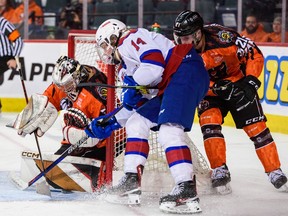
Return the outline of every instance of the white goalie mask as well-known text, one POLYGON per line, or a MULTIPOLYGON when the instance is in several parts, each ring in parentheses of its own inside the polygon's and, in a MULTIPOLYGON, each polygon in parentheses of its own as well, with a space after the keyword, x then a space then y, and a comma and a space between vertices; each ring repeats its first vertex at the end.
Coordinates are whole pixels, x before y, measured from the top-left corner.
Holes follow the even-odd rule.
POLYGON ((66 56, 61 56, 57 61, 52 74, 52 78, 55 85, 61 90, 65 92, 70 99, 74 101, 77 99, 78 95, 77 87, 79 83, 88 77, 88 73, 85 68, 81 66, 79 62, 73 59, 66 56))
POLYGON ((95 37, 96 39, 96 49, 98 54, 102 61, 106 64, 113 63, 115 50, 116 50, 118 41, 122 34, 127 28, 125 24, 122 22, 118 20, 114 19, 109 19, 107 20, 101 24, 97 30, 95 37))

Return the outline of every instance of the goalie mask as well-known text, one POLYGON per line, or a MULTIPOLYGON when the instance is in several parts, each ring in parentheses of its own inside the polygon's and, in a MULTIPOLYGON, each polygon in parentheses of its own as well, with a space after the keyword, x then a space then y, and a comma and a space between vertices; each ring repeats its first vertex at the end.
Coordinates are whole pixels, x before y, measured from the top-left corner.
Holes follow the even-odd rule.
POLYGON ((126 25, 122 22, 118 20, 114 19, 108 19, 100 25, 97 31, 95 36, 96 40, 96 49, 101 59, 105 64, 114 63, 119 63, 120 60, 119 57, 116 57, 115 54, 119 39, 122 35, 123 32, 127 30, 127 29, 126 25))
POLYGON ((79 62, 73 59, 66 56, 61 56, 57 61, 52 74, 52 78, 55 85, 60 89, 66 93, 69 98, 74 102, 77 98, 79 93, 77 89, 78 84, 87 80, 89 74, 85 67, 81 65, 80 64, 79 62))
POLYGON ((173 31, 174 38, 177 44, 181 44, 181 42, 180 37, 185 36, 192 35, 193 41, 193 43, 197 46, 201 40, 202 36, 203 35, 199 33, 202 32, 204 24, 203 18, 201 17, 199 13, 188 10, 185 10, 180 13, 176 18, 174 22, 173 31))

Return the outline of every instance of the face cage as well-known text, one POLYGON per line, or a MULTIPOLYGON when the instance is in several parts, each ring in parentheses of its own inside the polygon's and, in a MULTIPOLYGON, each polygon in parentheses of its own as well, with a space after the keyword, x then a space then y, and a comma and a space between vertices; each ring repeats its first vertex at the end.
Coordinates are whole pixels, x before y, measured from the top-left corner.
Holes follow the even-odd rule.
POLYGON ((115 48, 109 44, 105 42, 102 42, 102 44, 96 44, 96 50, 99 57, 101 61, 105 64, 112 64, 114 61, 114 56, 115 48))
POLYGON ((77 78, 73 78, 72 74, 69 74, 69 76, 65 82, 59 83, 55 83, 58 88, 62 91, 66 93, 68 95, 70 94, 75 95, 77 92, 76 88, 79 83, 79 79, 77 78))

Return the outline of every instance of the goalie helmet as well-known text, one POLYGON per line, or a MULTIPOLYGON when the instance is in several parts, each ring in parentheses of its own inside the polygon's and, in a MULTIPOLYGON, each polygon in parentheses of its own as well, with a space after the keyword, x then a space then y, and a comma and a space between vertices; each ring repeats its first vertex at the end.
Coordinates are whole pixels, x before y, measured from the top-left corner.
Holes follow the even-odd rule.
POLYGON ((118 44, 118 41, 122 34, 127 28, 125 24, 122 22, 116 19, 109 19, 107 20, 101 24, 97 30, 95 37, 96 39, 97 51, 102 61, 107 64, 113 62, 114 60, 114 54, 118 44))
POLYGON ((52 74, 52 79, 55 85, 60 89, 65 92, 70 99, 74 101, 77 99, 78 95, 77 87, 79 83, 87 80, 89 74, 85 67, 81 65, 80 64, 79 62, 73 59, 66 56, 61 56, 57 61, 52 74))

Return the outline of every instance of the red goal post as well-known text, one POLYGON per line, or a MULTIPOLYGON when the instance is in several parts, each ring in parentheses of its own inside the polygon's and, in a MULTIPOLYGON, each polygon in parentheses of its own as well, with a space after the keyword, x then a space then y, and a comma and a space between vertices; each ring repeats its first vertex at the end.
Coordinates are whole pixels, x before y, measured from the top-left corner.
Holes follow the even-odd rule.
MULTIPOLYGON (((68 56, 74 58, 80 62, 80 64, 85 64, 94 66, 108 75, 108 85, 121 85, 118 81, 116 71, 114 65, 106 65, 101 62, 96 50, 95 34, 96 30, 77 30, 75 31, 71 31, 68 36, 68 56)), ((144 175, 142 179, 146 179, 145 183, 142 181, 142 191, 159 191, 159 187, 168 187, 170 190, 174 184, 166 161, 166 156, 164 151, 161 146, 157 141, 158 132, 150 132, 149 145, 150 149, 148 158, 145 167, 144 175), (152 188, 154 184, 156 188, 152 188), (155 185, 156 181, 158 185, 155 185)), ((125 129, 122 128, 114 132, 112 136, 108 139, 106 154, 106 181, 108 184, 118 178, 118 170, 123 176, 124 151, 125 147, 125 143, 121 142, 126 135, 125 133, 125 129)), ((209 167, 205 159, 187 134, 186 135, 187 142, 192 154, 194 170, 196 174, 207 175, 210 171, 209 167)), ((116 90, 113 88, 108 88, 107 101, 107 106, 108 112, 112 111, 117 105, 117 96, 121 90, 116 90)))

